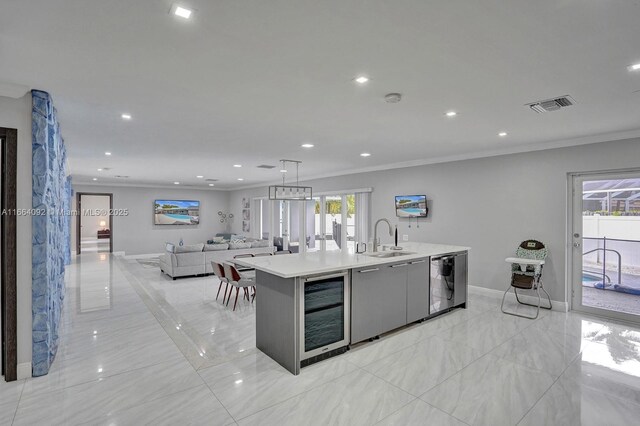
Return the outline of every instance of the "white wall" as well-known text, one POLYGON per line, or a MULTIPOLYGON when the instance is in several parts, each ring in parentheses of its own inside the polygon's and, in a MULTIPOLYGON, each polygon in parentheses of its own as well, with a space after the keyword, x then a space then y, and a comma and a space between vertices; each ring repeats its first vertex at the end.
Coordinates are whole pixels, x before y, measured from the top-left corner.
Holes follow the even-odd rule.
POLYGON ((99 215, 98 212, 107 212, 110 208, 110 200, 108 196, 94 196, 86 195, 82 197, 82 210, 87 211, 91 213, 82 217, 81 238, 97 238, 97 231, 105 228, 109 228, 109 215, 99 215), (107 224, 104 227, 99 225, 102 220, 107 224))
MULTIPOLYGON (((411 241, 446 243, 473 247, 470 256, 470 284, 501 290, 506 289, 509 273, 504 258, 513 254, 520 241, 534 237, 546 243, 551 251, 545 270, 546 287, 554 300, 565 301, 565 255, 567 199, 567 172, 588 171, 640 167, 640 139, 627 140, 437 164, 335 177, 303 182, 312 186, 315 192, 372 187, 371 210, 372 221, 384 216, 399 225, 399 233, 408 235, 411 241), (403 194, 427 194, 430 217, 420 220, 418 229, 415 221, 395 218, 394 196, 403 194)), ((267 196, 267 188, 260 188, 232 192, 229 200, 232 213, 241 214, 241 197, 267 196)), ((392 239, 384 234, 381 241, 388 243, 392 239)), ((236 223, 232 230, 240 232, 240 224, 236 223)))
MULTIPOLYGON (((32 243, 31 216, 17 216, 17 358, 18 364, 30 363, 32 356, 32 325, 31 302, 32 298, 31 289, 31 253, 32 243)), ((18 129, 17 170, 17 209, 30 209, 32 205, 32 174, 31 109, 31 93, 19 99, 0 97, 0 127, 14 128, 18 129)))
MULTIPOLYGON (((113 193, 113 210, 128 209, 129 216, 114 216, 113 221, 112 235, 114 252, 124 251, 126 255, 148 254, 163 252, 166 241, 176 243, 183 237, 185 244, 204 242, 211 238, 218 232, 224 232, 228 227, 220 223, 217 214, 219 210, 228 211, 228 192, 209 190, 133 187, 126 187, 91 185, 73 185, 74 193, 72 204, 74 210, 76 205, 75 193, 80 192, 103 193, 113 193), (201 204, 200 211, 200 225, 184 226, 154 225, 154 202, 157 199, 200 200, 201 204)), ((76 248, 76 223, 73 217, 72 222, 72 249, 76 248)), ((236 222, 241 226, 241 211, 236 222)))
POLYGON ((598 238, 604 237, 618 239, 635 240, 640 241, 640 216, 607 216, 593 215, 593 216, 583 216, 583 237, 598 238))

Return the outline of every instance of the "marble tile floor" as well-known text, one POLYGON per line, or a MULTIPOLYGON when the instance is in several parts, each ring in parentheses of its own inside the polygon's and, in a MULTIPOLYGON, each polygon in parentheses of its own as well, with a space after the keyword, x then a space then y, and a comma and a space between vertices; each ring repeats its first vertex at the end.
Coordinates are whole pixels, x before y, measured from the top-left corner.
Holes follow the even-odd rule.
POLYGON ((500 314, 498 300, 471 293, 469 307, 385 335, 375 342, 355 345, 345 354, 302 369, 301 375, 295 377, 255 348, 255 306, 244 300, 235 312, 215 300, 218 284, 213 277, 189 278, 174 281, 133 260, 88 252, 75 260, 67 273, 67 288, 58 355, 48 376, 0 384, 0 425, 141 425, 209 424, 214 425, 552 425, 601 425, 634 424, 640 414, 640 328, 574 313, 545 312, 535 321, 500 314))

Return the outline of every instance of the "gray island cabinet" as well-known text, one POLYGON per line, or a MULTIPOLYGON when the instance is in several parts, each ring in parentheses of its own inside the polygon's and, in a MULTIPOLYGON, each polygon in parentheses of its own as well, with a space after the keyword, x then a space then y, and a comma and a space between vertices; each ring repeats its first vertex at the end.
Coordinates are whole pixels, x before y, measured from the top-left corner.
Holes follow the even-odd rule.
POLYGON ((457 307, 466 307, 467 281, 467 247, 419 243, 404 243, 402 254, 321 252, 239 259, 238 263, 256 269, 256 347, 294 374, 299 374, 301 367, 344 352, 353 344, 371 339, 414 322, 424 320, 457 307))

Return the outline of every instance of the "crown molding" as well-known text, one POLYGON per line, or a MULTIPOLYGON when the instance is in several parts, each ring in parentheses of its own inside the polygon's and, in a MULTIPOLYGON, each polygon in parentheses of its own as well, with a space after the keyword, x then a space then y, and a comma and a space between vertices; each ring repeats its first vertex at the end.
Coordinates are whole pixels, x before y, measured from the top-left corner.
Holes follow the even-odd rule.
POLYGON ((89 186, 112 187, 120 187, 143 188, 153 188, 185 190, 210 191, 227 192, 232 190, 228 188, 223 188, 207 187, 207 188, 182 185, 155 184, 143 183, 123 183, 117 182, 117 183, 86 181, 75 181, 72 174, 72 186, 76 185, 89 186))
MULTIPOLYGON (((593 135, 548 142, 540 142, 525 144, 493 150, 486 150, 457 155, 436 157, 381 165, 312 175, 302 177, 300 182, 308 182, 314 180, 341 176, 389 170, 460 161, 532 152, 601 143, 613 142, 640 137, 640 129, 593 135)), ((281 178, 268 181, 230 188, 197 188, 184 186, 181 188, 208 191, 232 192, 265 187, 282 183, 281 178)), ((133 187, 166 188, 178 189, 178 186, 158 184, 115 183, 73 182, 80 185, 113 186, 133 187)))
MULTIPOLYGON (((494 150, 479 151, 471 153, 450 156, 446 156, 400 162, 336 172, 332 172, 314 175, 302 178, 300 182, 308 182, 312 180, 378 171, 381 171, 435 164, 507 155, 539 151, 591 144, 612 142, 640 137, 640 129, 628 131, 595 135, 549 142, 541 142, 521 145, 494 150)), ((272 181, 259 184, 254 184, 235 188, 230 190, 235 191, 262 187, 280 182, 281 181, 272 181)))

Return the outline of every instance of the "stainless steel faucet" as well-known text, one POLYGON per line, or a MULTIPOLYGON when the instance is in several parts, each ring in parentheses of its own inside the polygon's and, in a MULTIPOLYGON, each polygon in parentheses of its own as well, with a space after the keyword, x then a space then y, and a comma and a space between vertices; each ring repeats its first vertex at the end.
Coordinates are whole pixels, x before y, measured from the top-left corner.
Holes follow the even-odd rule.
POLYGON ((373 249, 373 253, 378 251, 378 245, 377 228, 379 223, 382 222, 386 222, 389 228, 389 235, 393 237, 393 231, 392 226, 389 220, 385 218, 382 218, 375 222, 374 229, 373 249))

